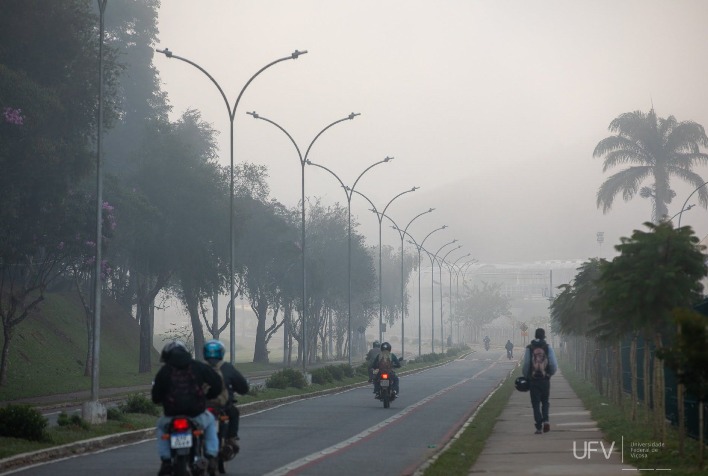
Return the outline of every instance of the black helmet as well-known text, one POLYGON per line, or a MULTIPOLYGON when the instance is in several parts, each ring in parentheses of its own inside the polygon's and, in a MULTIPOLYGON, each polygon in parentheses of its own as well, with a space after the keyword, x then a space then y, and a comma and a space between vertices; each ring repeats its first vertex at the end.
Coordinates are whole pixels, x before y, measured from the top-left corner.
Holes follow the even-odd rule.
POLYGON ((166 362, 168 358, 170 353, 177 349, 180 349, 185 352, 189 353, 189 352, 185 344, 181 341, 176 339, 167 343, 162 349, 160 361, 162 362, 166 362))
POLYGON ((390 343, 386 342, 383 342, 380 347, 381 351, 391 351, 391 347, 390 343))
POLYGON ((529 382, 525 377, 521 376, 522 377, 518 377, 515 381, 515 387, 518 391, 523 392, 529 391, 530 390, 530 386, 529 382))
POLYGON ((377 340, 376 339, 373 343, 373 348, 379 348, 380 346, 380 342, 377 340))

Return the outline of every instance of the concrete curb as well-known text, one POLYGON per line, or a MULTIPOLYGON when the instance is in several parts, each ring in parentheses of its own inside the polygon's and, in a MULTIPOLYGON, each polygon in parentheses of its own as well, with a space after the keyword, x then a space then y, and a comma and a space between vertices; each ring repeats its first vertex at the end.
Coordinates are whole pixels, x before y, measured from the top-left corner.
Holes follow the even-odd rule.
POLYGON ((147 439, 154 436, 154 428, 144 429, 104 436, 49 448, 20 454, 0 460, 0 471, 7 471, 34 464, 41 463, 69 456, 82 454, 96 451, 118 445, 147 439))

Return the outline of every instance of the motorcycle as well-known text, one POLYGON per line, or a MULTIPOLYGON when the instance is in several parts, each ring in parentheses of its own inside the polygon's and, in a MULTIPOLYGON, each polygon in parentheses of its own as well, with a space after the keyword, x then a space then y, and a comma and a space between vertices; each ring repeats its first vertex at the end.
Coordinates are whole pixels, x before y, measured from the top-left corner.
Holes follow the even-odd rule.
MULTIPOLYGON (((204 476, 207 471, 208 463, 204 451, 204 430, 195 419, 185 416, 175 416, 170 420, 165 429, 163 438, 169 439, 171 452, 171 464, 174 476, 185 476, 189 475, 198 476, 204 476)), ((208 476, 214 476, 213 473, 208 476)))
POLYGON ((389 372, 384 371, 377 374, 375 378, 379 379, 378 380, 379 386, 379 393, 376 399, 382 400, 384 408, 389 408, 391 401, 395 400, 397 394, 392 390, 393 382, 393 374, 389 372))
POLYGON ((484 344, 485 351, 489 351, 490 345, 488 341, 485 341, 484 344))
POLYGON ((223 408, 209 407, 208 410, 215 418, 217 422, 218 428, 219 449, 217 461, 218 469, 219 473, 224 474, 225 472, 225 462, 229 461, 235 457, 237 452, 232 446, 226 443, 227 439, 229 422, 229 416, 223 408))

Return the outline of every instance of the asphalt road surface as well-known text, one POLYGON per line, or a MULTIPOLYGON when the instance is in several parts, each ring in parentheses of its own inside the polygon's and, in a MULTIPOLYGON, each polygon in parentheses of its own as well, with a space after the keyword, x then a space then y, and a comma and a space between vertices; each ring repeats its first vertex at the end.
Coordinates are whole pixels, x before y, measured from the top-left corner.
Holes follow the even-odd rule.
MULTIPOLYGON (((369 473, 400 475, 411 474, 431 456, 449 441, 480 404, 508 374, 516 364, 516 360, 507 360, 505 352, 493 351, 474 353, 445 365, 401 377, 401 396, 386 410, 380 401, 374 399, 371 385, 298 401, 241 417, 241 451, 235 459, 227 463, 227 475, 359 475, 369 473)), ((154 439, 85 455, 77 456, 16 471, 11 474, 39 476, 57 476, 83 474, 112 476, 119 475, 155 475, 159 466, 154 439)))

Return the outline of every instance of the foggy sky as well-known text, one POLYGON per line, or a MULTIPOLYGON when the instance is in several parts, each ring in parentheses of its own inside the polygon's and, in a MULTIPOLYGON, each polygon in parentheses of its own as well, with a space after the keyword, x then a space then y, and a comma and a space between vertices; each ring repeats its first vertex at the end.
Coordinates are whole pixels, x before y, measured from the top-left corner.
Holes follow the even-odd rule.
MULTIPOLYGON (((332 169, 349 186, 367 166, 390 155, 396 160, 369 170, 356 187, 382 209, 393 196, 415 185, 422 189, 398 198, 386 211, 402 228, 418 213, 433 207, 437 211, 420 218, 408 229, 419 240, 443 223, 451 227, 428 240, 431 250, 456 237, 464 247, 458 251, 486 262, 529 261, 613 256, 612 246, 651 219, 651 202, 639 197, 627 204, 619 196, 606 216, 594 205, 600 183, 621 168, 602 173, 602 159, 591 157, 595 145, 610 134, 607 127, 618 114, 654 107, 659 117, 675 116, 678 121, 692 120, 708 127, 706 47, 708 43, 708 3, 701 1, 539 1, 515 0, 297 1, 163 0, 159 13, 159 48, 167 48, 205 68, 221 85, 232 105, 248 78, 265 65, 298 49, 309 52, 296 60, 279 63, 257 77, 243 95, 235 120, 235 160, 268 165, 272 196, 290 207, 300 200, 300 162, 294 147, 278 128, 245 115, 253 110, 285 127, 304 152, 320 129, 354 111, 362 115, 328 129, 314 144, 308 159, 332 169), (604 231, 604 244, 598 245, 596 232, 604 231)), ((156 54, 154 61, 176 116, 194 107, 220 132, 221 163, 228 164, 229 124, 226 105, 207 77, 188 64, 156 54)), ((306 167, 306 196, 346 205, 345 194, 334 178, 318 168, 306 167)), ((370 244, 378 243, 378 222, 363 199, 355 196, 351 208, 370 244)), ((682 225, 692 225, 701 239, 708 234, 708 211, 697 207, 682 215, 682 225)), ((694 187, 674 180, 677 196, 668 211, 676 214, 694 187)), ((398 235, 386 227, 384 245, 400 246, 398 235)), ((708 181, 708 166, 695 169, 708 181)))

